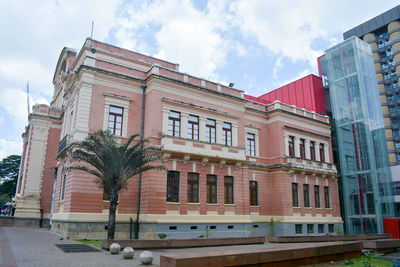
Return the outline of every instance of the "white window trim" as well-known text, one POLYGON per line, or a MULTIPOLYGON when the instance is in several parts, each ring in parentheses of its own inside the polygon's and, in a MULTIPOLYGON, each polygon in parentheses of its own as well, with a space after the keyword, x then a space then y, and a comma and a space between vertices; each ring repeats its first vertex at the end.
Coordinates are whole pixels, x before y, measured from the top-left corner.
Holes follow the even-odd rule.
MULTIPOLYGON (((255 157, 259 157, 259 129, 257 128, 245 127, 245 135, 244 135, 246 147, 246 155, 249 156, 250 156, 247 150, 247 133, 254 134, 255 136, 255 157)), ((253 155, 252 157, 254 157, 253 155)))
POLYGON ((128 121, 128 117, 130 105, 130 103, 132 100, 131 98, 127 97, 110 94, 105 93, 104 96, 105 96, 104 113, 103 126, 103 130, 107 130, 108 128, 108 119, 110 106, 115 106, 120 107, 124 109, 123 111, 122 132, 122 137, 127 137, 128 121))

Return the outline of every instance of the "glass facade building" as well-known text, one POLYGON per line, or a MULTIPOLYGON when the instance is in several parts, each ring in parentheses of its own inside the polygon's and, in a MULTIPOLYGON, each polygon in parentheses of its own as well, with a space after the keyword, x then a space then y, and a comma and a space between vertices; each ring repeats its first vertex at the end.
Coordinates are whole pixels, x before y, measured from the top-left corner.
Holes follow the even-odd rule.
POLYGON ((345 229, 348 234, 375 233, 384 233, 383 218, 394 217, 394 200, 391 187, 391 177, 384 125, 371 48, 368 44, 356 37, 351 37, 345 41, 327 50, 325 55, 321 60, 321 69, 326 70, 334 127, 338 152, 337 158, 340 171, 341 199, 342 214, 345 222, 345 229))

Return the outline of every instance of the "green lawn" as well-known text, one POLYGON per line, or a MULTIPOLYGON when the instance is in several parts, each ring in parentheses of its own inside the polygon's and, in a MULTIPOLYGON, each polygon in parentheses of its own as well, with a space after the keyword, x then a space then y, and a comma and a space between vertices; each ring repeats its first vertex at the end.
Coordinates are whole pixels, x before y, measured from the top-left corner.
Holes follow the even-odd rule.
MULTIPOLYGON (((345 260, 328 262, 324 263, 309 265, 306 266, 311 267, 334 267, 332 266, 339 267, 363 267, 368 266, 368 265, 364 263, 364 257, 362 256, 358 258, 349 259, 355 263, 345 265, 350 260, 345 260)), ((389 260, 385 260, 372 258, 371 261, 370 266, 381 267, 391 267, 393 266, 393 262, 389 260)))
POLYGON ((75 239, 75 241, 90 245, 98 248, 101 249, 101 240, 96 240, 80 239, 75 239))

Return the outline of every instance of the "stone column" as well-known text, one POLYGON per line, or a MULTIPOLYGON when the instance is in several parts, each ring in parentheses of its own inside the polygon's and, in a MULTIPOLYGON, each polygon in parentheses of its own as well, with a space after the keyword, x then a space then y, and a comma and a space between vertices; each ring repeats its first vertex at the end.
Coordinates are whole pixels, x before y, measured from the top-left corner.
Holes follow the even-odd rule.
POLYGON ((299 146, 300 142, 300 138, 299 137, 295 137, 294 144, 295 157, 300 157, 300 148, 299 146))
POLYGON ((184 138, 188 138, 188 116, 190 116, 186 113, 181 113, 181 130, 180 137, 184 138))
POLYGON ((232 146, 236 146, 234 147, 238 146, 238 125, 233 123, 232 124, 232 146))
POLYGON ((305 151, 305 155, 306 159, 311 159, 310 152, 310 140, 306 139, 305 142, 305 148, 304 146, 305 151))
POLYGON ((326 163, 330 163, 330 159, 329 155, 330 155, 329 151, 329 147, 328 143, 324 143, 324 149, 325 161, 326 163))
POLYGON ((223 122, 221 121, 216 121, 216 143, 219 144, 223 144, 222 141, 222 132, 223 122))
POLYGON ((164 135, 168 135, 168 124, 169 110, 165 109, 163 109, 162 112, 163 112, 162 129, 162 134, 164 135))
POLYGON ((199 140, 202 141, 207 141, 205 140, 206 138, 206 134, 205 136, 206 130, 206 118, 204 117, 199 117, 199 140))
POLYGON ((284 135, 284 141, 285 155, 288 156, 289 156, 289 146, 288 148, 289 142, 288 144, 289 140, 289 136, 288 135, 284 135))

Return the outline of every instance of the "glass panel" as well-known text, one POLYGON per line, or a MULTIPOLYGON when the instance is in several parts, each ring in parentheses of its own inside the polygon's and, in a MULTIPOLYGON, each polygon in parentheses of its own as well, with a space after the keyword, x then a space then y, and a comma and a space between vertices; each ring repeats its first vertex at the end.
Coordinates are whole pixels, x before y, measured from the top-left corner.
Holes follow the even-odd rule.
POLYGON ((110 113, 121 114, 122 116, 123 112, 123 108, 120 107, 110 106, 110 113))

